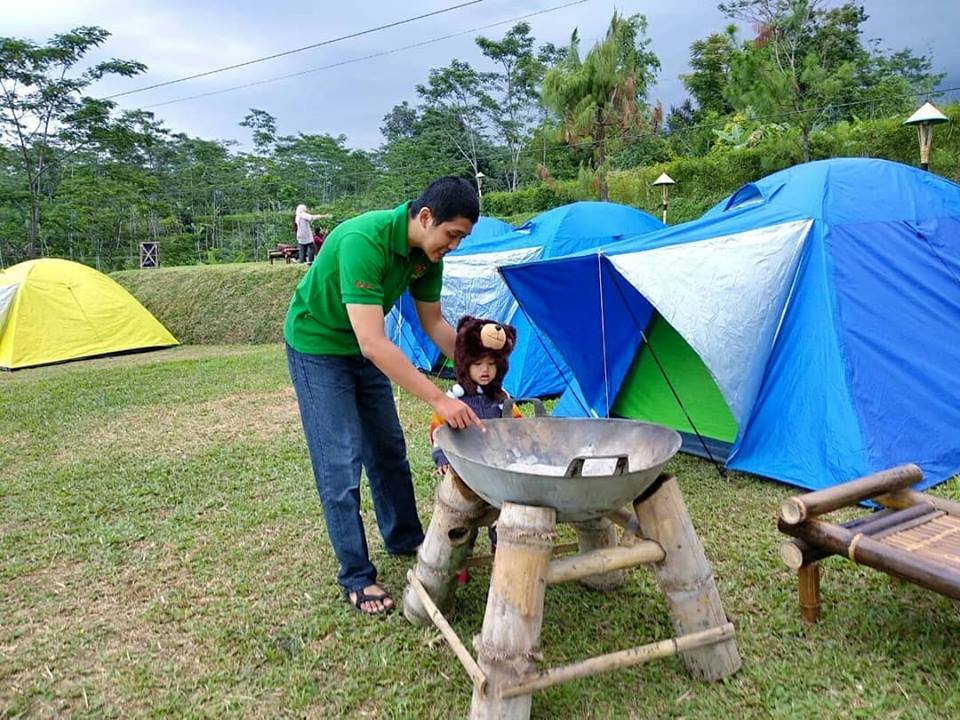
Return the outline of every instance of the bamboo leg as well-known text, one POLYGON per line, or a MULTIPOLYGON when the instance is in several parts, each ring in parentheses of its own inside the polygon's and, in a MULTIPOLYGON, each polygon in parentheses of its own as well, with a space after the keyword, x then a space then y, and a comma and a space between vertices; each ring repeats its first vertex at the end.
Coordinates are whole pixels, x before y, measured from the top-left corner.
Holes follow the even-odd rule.
POLYGON ((530 713, 532 696, 528 694, 505 699, 500 696, 500 689, 521 680, 536 671, 542 622, 547 568, 551 556, 556 522, 554 509, 503 503, 498 526, 498 547, 493 569, 481 634, 474 640, 480 667, 489 683, 485 695, 474 689, 470 716, 471 720, 528 720, 530 713))
MULTIPOLYGON (((594 520, 571 523, 577 535, 579 543, 579 551, 581 555, 594 550, 616 547, 618 543, 618 537, 615 525, 608 518, 601 518, 594 520)), ((580 582, 590 588, 601 591, 608 591, 622 586, 625 581, 625 574, 623 569, 602 574, 593 575, 582 578, 580 582)))
POLYGON ((801 617, 805 622, 814 623, 819 621, 821 612, 819 563, 813 563, 802 567, 798 570, 799 602, 801 617))
MULTIPOLYGON (((667 599, 675 631, 678 636, 699 632, 726 624, 728 620, 722 606, 710 565, 691 521, 676 479, 671 476, 661 476, 652 488, 634 504, 642 534, 660 544, 666 554, 663 562, 652 565, 657 580, 667 599)), ((681 657, 692 675, 701 680, 717 680, 733 674, 740 668, 742 662, 734 638, 716 644, 682 652, 681 657)))
MULTIPOLYGON (((414 574, 441 612, 448 614, 454 607, 457 573, 464 565, 471 548, 471 537, 475 537, 475 531, 480 520, 488 511, 489 506, 462 482, 451 469, 442 481, 437 490, 433 513, 427 533, 418 553, 414 574)), ((403 595, 404 615, 413 624, 423 626, 430 625, 430 615, 412 586, 408 584, 403 595)))

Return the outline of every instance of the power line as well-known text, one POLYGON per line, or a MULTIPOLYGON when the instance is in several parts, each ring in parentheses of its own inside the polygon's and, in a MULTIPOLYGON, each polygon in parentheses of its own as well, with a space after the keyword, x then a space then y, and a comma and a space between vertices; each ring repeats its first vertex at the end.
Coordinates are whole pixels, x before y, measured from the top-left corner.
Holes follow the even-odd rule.
POLYGON ((359 31, 298 48, 266 56, 168 81, 162 82, 107 96, 102 99, 112 99, 184 82, 251 65, 317 48, 406 24, 430 17, 442 14, 483 2, 485 0, 470 0, 462 3, 427 13, 359 31))
POLYGON ((587 2, 589 0, 574 0, 564 4, 450 34, 433 38, 404 46, 297 72, 251 82, 222 89, 179 98, 143 106, 144 110, 222 94, 292 78, 385 56, 443 41, 544 14, 587 2))

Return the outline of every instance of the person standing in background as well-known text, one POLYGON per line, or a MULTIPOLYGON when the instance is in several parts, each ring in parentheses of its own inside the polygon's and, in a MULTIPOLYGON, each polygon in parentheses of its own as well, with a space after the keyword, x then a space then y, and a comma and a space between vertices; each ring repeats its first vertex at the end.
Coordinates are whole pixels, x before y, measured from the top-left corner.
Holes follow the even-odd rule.
POLYGON ((294 223, 298 247, 298 262, 302 263, 307 262, 312 262, 315 256, 314 234, 310 224, 311 221, 333 217, 329 214, 310 214, 305 204, 299 204, 296 209, 294 223))

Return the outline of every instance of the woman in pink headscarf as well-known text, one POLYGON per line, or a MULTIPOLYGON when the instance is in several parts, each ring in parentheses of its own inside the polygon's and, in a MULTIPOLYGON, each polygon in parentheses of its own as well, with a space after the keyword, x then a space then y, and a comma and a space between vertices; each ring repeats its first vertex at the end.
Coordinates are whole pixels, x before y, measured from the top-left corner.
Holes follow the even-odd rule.
POLYGON ((316 251, 313 231, 310 225, 310 221, 326 218, 331 218, 331 214, 310 214, 305 204, 297 205, 294 222, 298 247, 298 262, 304 262, 311 263, 315 257, 316 251))

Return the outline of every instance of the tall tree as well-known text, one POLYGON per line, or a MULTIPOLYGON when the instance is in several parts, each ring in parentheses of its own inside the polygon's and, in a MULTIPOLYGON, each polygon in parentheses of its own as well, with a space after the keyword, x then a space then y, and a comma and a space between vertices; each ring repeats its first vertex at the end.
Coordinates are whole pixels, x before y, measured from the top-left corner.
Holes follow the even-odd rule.
POLYGON ((427 84, 417 84, 417 92, 424 102, 424 118, 456 148, 457 152, 469 165, 474 177, 481 171, 481 149, 486 145, 487 113, 492 101, 484 89, 492 79, 491 74, 477 71, 468 63, 454 59, 448 67, 430 70, 427 84))
POLYGON ((251 130, 255 149, 259 154, 264 155, 270 151, 276 141, 276 118, 262 109, 252 108, 238 125, 251 130))
POLYGON ((500 69, 491 76, 492 94, 487 109, 492 124, 497 130, 509 153, 509 174, 507 186, 511 191, 517 188, 519 181, 519 167, 521 153, 537 122, 542 119, 539 104, 539 87, 546 70, 546 64, 541 58, 556 55, 556 49, 551 45, 544 46, 538 55, 534 53, 534 39, 530 33, 529 23, 521 22, 512 27, 500 41, 479 37, 475 40, 484 55, 499 65, 500 69))
POLYGON ((593 147, 593 170, 598 182, 600 200, 608 200, 608 190, 606 178, 607 160, 606 144, 611 137, 642 126, 645 118, 643 99, 660 66, 659 59, 649 48, 649 40, 646 36, 647 21, 641 14, 623 18, 615 11, 604 39, 596 44, 581 62, 579 54, 579 39, 575 30, 565 60, 546 74, 543 83, 543 103, 560 116, 565 139, 570 145, 586 139, 593 147))
POLYGON ((760 31, 754 42, 743 46, 731 58, 727 97, 738 111, 750 109, 763 115, 776 115, 782 121, 799 128, 802 160, 810 160, 810 135, 819 124, 848 116, 856 107, 876 103, 889 103, 899 97, 899 102, 910 101, 905 96, 909 91, 922 92, 934 86, 940 77, 930 73, 930 62, 924 57, 915 58, 910 51, 888 56, 864 47, 860 35, 860 28, 867 18, 864 8, 851 0, 835 7, 829 7, 826 0, 731 0, 718 6, 729 17, 752 23, 760 31))
POLYGON ((26 253, 28 257, 35 256, 41 228, 40 210, 46 176, 57 155, 76 151, 113 132, 116 128, 109 114, 115 103, 82 95, 90 85, 108 75, 132 76, 144 71, 146 66, 139 62, 113 59, 100 62, 75 75, 70 74, 87 53, 103 44, 110 34, 101 27, 83 26, 55 36, 44 46, 28 40, 6 37, 0 39, 0 131, 3 141, 12 143, 17 148, 30 195, 31 207, 26 253))
POLYGON ((735 25, 730 25, 721 33, 713 33, 704 39, 695 41, 690 48, 690 62, 691 72, 680 76, 685 87, 696 101, 699 109, 704 112, 714 112, 721 115, 729 114, 733 109, 727 97, 731 61, 737 52, 736 29, 735 25))

